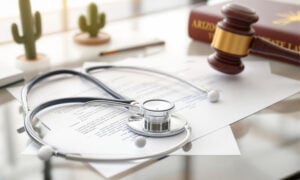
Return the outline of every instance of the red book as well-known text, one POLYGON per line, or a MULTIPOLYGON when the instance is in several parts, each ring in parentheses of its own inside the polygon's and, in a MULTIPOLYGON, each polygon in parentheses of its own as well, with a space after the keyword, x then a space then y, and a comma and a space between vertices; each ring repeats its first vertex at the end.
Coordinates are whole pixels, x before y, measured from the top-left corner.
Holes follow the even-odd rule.
POLYGON ((221 7, 226 4, 230 3, 234 3, 242 5, 252 9, 256 12, 259 17, 259 21, 253 25, 256 35, 263 37, 283 47, 296 51, 300 51, 300 6, 298 5, 289 4, 272 1, 264 0, 234 0, 223 3, 210 6, 201 6, 192 10, 190 13, 188 28, 189 35, 192 39, 206 42, 210 43, 212 41, 217 22, 223 19, 221 12, 221 7))

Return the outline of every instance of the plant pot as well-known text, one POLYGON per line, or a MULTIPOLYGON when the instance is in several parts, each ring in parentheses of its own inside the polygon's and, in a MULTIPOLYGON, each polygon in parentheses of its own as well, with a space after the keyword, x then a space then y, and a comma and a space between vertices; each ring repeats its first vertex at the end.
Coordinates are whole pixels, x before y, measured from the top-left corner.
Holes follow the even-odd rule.
POLYGON ((99 32, 97 37, 90 37, 88 33, 80 33, 76 34, 73 38, 76 43, 86 45, 98 45, 106 43, 110 41, 110 35, 108 34, 103 32, 99 32))
POLYGON ((16 63, 15 63, 17 68, 25 72, 31 72, 40 71, 48 68, 50 63, 49 58, 44 54, 38 53, 36 59, 27 59, 25 55, 21 55, 16 58, 16 63))

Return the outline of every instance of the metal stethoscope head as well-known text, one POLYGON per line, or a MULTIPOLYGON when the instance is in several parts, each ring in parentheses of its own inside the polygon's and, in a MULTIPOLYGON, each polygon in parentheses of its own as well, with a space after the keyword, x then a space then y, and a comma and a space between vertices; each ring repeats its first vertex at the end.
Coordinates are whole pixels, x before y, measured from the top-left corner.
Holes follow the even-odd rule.
MULTIPOLYGON (((151 99, 140 104, 133 100, 129 100, 125 98, 111 89, 103 83, 90 75, 71 70, 56 70, 38 76, 24 86, 21 96, 23 108, 26 113, 24 124, 25 129, 30 138, 38 144, 42 146, 39 151, 38 155, 41 160, 49 160, 53 155, 56 156, 71 160, 88 161, 123 161, 162 157, 182 147, 189 142, 191 134, 191 129, 188 125, 187 121, 183 118, 172 114, 176 106, 171 102, 161 99, 151 99), (44 141, 34 129, 33 120, 39 112, 51 107, 64 104, 79 104, 87 105, 97 105, 97 104, 123 107, 134 113, 128 118, 127 127, 133 132, 142 136, 135 139, 135 145, 140 148, 145 146, 147 140, 143 137, 166 137, 176 135, 185 131, 186 136, 174 146, 162 152, 143 156, 113 157, 100 157, 87 155, 61 152, 44 141), (109 99, 94 97, 77 97, 52 100, 41 104, 29 111, 27 96, 33 86, 44 79, 59 74, 70 74, 78 76, 88 81, 93 83, 117 99, 109 99)), ((114 68, 123 68, 143 71, 155 73, 175 79, 200 91, 206 93, 207 97, 210 102, 217 102, 219 98, 219 94, 218 91, 201 89, 190 83, 177 77, 170 75, 166 73, 150 69, 127 66, 99 66, 86 69, 86 73, 94 70, 114 68)))

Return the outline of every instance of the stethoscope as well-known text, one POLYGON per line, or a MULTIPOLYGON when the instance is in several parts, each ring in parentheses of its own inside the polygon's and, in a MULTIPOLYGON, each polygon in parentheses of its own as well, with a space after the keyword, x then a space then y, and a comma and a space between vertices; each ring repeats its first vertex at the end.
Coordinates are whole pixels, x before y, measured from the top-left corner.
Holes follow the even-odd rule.
POLYGON ((175 106, 172 102, 162 99, 149 99, 140 104, 134 100, 131 100, 114 91, 102 82, 89 74, 94 71, 113 69, 124 69, 154 73, 172 78, 190 86, 203 93, 206 93, 207 99, 211 102, 217 102, 219 98, 219 93, 215 90, 207 90, 203 88, 200 88, 180 78, 174 76, 167 73, 151 69, 129 66, 115 66, 107 65, 105 66, 96 66, 85 69, 84 73, 72 70, 55 70, 37 76, 27 83, 23 88, 21 94, 22 107, 26 115, 24 121, 24 128, 30 138, 41 147, 38 152, 38 156, 41 160, 48 161, 52 156, 61 157, 69 160, 88 161, 126 161, 153 158, 157 158, 165 156, 181 148, 190 141, 191 133, 191 128, 185 119, 173 113, 175 106), (69 153, 64 152, 52 146, 43 140, 33 126, 37 123, 35 120, 37 115, 41 112, 52 107, 70 104, 98 104, 112 106, 123 107, 130 111, 133 115, 129 116, 127 124, 129 130, 139 135, 135 141, 135 145, 141 148, 145 146, 147 140, 143 137, 167 137, 176 135, 185 132, 185 137, 176 144, 168 149, 154 154, 137 156, 120 157, 116 156, 97 156, 85 154, 69 153), (29 109, 27 97, 32 88, 38 83, 47 78, 63 74, 74 75, 92 83, 112 96, 114 99, 94 97, 78 97, 62 98, 48 101, 41 104, 31 110, 29 109))

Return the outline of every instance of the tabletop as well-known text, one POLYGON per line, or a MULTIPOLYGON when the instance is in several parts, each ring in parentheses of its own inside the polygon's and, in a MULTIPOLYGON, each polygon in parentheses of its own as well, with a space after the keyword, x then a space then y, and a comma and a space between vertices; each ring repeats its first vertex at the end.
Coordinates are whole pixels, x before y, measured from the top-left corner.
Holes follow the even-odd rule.
MULTIPOLYGON (((241 156, 173 156, 139 166, 118 175, 114 179, 225 179, 277 179, 289 177, 300 171, 300 92, 284 100, 230 125, 241 152, 241 156)), ((110 33, 114 39, 111 44, 100 47, 93 47, 89 48, 76 45, 71 41, 73 35, 77 30, 45 36, 39 44, 41 51, 48 53, 51 58, 51 69, 63 67, 77 67, 88 61, 118 61, 127 57, 134 56, 167 59, 173 57, 183 59, 187 56, 208 55, 214 52, 208 44, 194 41, 189 38, 187 32, 187 24, 189 13, 192 8, 202 4, 186 5, 166 10, 125 19, 119 21, 109 22, 104 31, 110 33), (124 35, 128 35, 126 42, 139 36, 143 37, 147 36, 162 39, 166 42, 164 50, 153 54, 147 54, 143 52, 132 52, 100 58, 97 55, 100 50, 108 48, 115 44, 121 44, 124 40, 124 35), (56 47, 51 49, 48 47, 56 47)), ((27 143, 25 138, 17 134, 16 130, 22 123, 23 116, 20 112, 20 104, 4 89, 0 89, 0 151, 2 155, 0 159, 0 177, 15 173, 15 179, 40 179, 50 176, 54 179, 102 179, 103 177, 84 163, 74 162, 67 162, 63 160, 55 160, 51 162, 51 171, 46 171, 43 163, 33 156, 20 155, 27 143)), ((292 65, 252 55, 250 55, 243 60, 248 61, 254 60, 268 62, 272 73, 295 79, 300 80, 300 74, 299 67, 292 65)), ((16 48, 14 44, 8 44, 0 48, 1 55, 5 52, 15 55, 16 48)), ((8 63, 9 59, 3 61, 8 63)), ((28 73, 28 77, 33 76, 28 73)))

